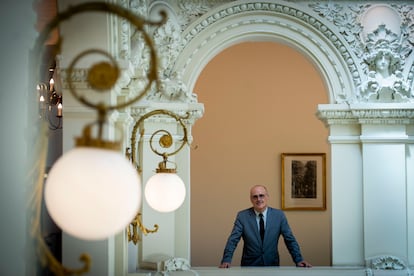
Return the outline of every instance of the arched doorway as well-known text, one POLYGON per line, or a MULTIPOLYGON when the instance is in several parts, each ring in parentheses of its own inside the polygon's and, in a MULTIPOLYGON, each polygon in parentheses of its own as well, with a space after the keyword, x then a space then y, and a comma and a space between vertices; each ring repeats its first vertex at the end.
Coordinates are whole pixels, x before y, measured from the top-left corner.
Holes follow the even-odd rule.
MULTIPOLYGON (((175 66, 178 71, 183 72, 183 79, 190 91, 198 95, 196 83, 202 71, 215 56, 237 44, 245 42, 266 42, 279 43, 294 51, 307 61, 319 77, 325 98, 320 103, 336 103, 344 101, 353 91, 353 81, 343 61, 344 48, 340 51, 330 46, 329 38, 324 37, 320 30, 316 30, 309 24, 284 15, 290 13, 298 13, 297 9, 282 5, 266 5, 259 3, 254 8, 250 7, 243 12, 244 5, 237 3, 225 5, 208 13, 198 20, 184 35, 187 40, 186 46, 178 58, 175 66)), ((236 191, 237 197, 244 198, 244 203, 237 206, 232 206, 230 220, 233 220, 236 211, 249 206, 247 195, 249 185, 258 184, 253 182, 257 180, 253 171, 252 173, 253 179, 242 184, 244 188, 236 191)), ((286 151, 279 148, 273 157, 274 170, 273 185, 274 204, 280 204, 277 198, 280 193, 280 180, 276 175, 276 169, 280 169, 278 153, 286 151)), ((230 229, 222 229, 221 240, 207 239, 198 243, 202 245, 205 244, 218 243, 219 253, 216 248, 216 265, 220 260, 224 243, 230 229)), ((321 138, 327 149, 327 131, 315 115, 318 103, 316 102, 313 107, 314 113, 309 116, 324 132, 321 138)), ((237 104, 227 104, 228 118, 234 118, 233 124, 244 124, 243 120, 239 120, 236 114, 237 104)), ((214 202, 204 198, 204 205, 198 206, 200 212, 197 216, 202 216, 202 209, 209 210, 211 204, 224 205, 220 202, 214 202)), ((221 135, 223 126, 216 128, 218 137, 228 141, 232 139, 238 140, 238 135, 221 135)), ((231 157, 231 153, 216 154, 217 159, 231 157)), ((256 91, 251 91, 247 97, 253 102, 256 91)), ((198 204, 196 195, 191 201, 191 208, 198 204)), ((219 228, 222 223, 212 222, 211 228, 219 228)), ((325 265, 330 265, 330 257, 319 263, 325 265)), ((301 149, 303 152, 316 151, 316 147, 309 149, 301 149)), ((227 167, 222 167, 220 177, 227 172, 227 167)), ((330 229, 327 229, 326 240, 330 242, 330 229)), ((251 145, 244 145, 245 148, 239 148, 242 152, 248 150, 251 145)), ((205 174, 213 174, 208 168, 203 168, 205 174)), ((192 177, 192 190, 197 185, 192 177)), ((194 146, 197 147, 197 137, 194 136, 194 146)), ((195 168, 192 164, 191 174, 196 173, 195 168)), ((245 124, 246 132, 248 132, 250 124, 245 124)), ((208 265, 214 265, 214 260, 210 259, 208 265)), ((299 97, 298 102, 303 101, 306 97, 299 97)), ((208 216, 214 216, 216 212, 209 212, 208 216)), ((249 170, 245 167, 240 166, 239 170, 249 170)), ((209 189, 210 185, 203 185, 204 189, 209 189)), ((330 31, 328 27, 323 26, 323 30, 330 31)), ((296 148, 290 151, 297 152, 301 150, 296 148)), ((204 115, 208 116, 208 105, 204 115)), ((283 102, 283 98, 279 96, 278 101, 283 102)), ((302 78, 298 73, 297 82, 302 78)), ((199 103, 204 103, 200 95, 199 103)), ((249 114, 249 110, 244 110, 244 114, 249 114)), ((194 127, 195 134, 197 130, 197 123, 194 127)), ((269 147, 268 152, 276 149, 269 147)), ((225 75, 220 81, 226 81, 225 75)), ((301 217, 297 213, 291 216, 301 217)), ((211 130, 210 135, 214 135, 214 130, 211 130)), ((192 210, 192 217, 197 215, 192 210)), ((222 119, 216 118, 216 123, 222 119)), ((259 116, 258 120, 265 120, 259 116)), ((330 228, 328 223, 325 228, 330 228)), ((196 154, 196 149, 192 157, 196 154)), ((193 250, 196 245, 192 245, 193 250)))

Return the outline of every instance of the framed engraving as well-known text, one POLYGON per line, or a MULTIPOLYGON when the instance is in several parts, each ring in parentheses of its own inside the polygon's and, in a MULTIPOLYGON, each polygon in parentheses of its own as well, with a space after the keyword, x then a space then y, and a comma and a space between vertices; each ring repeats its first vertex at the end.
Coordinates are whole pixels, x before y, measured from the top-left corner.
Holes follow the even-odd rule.
POLYGON ((282 210, 326 210, 326 153, 282 153, 281 157, 282 197, 282 210))

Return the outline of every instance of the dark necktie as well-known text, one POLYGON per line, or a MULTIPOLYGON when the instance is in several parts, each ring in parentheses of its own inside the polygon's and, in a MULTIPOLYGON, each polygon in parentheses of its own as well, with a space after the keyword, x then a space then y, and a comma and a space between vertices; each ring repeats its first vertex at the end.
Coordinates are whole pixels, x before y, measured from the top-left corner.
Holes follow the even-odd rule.
POLYGON ((265 230, 264 223, 263 214, 261 213, 259 214, 260 220, 259 219, 260 231, 260 235, 263 242, 265 230))

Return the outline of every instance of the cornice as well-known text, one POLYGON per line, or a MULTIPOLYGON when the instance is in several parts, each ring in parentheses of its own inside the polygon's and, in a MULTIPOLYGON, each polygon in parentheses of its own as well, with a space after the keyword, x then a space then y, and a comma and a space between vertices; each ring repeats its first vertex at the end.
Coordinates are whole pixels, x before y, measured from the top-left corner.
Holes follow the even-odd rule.
POLYGON ((151 103, 147 102, 138 106, 132 106, 130 109, 130 114, 134 119, 138 119, 149 112, 158 109, 163 109, 171 111, 178 115, 183 117, 187 116, 188 117, 182 121, 189 125, 194 125, 195 121, 199 119, 203 116, 204 112, 204 108, 203 104, 197 103, 190 104, 186 103, 157 103, 153 102, 151 103))
POLYGON ((368 105, 358 104, 353 105, 338 105, 336 108, 335 105, 319 105, 317 117, 327 125, 354 124, 367 125, 365 124, 378 125, 406 125, 414 123, 414 104, 404 104, 400 105, 392 104, 372 104, 368 105))

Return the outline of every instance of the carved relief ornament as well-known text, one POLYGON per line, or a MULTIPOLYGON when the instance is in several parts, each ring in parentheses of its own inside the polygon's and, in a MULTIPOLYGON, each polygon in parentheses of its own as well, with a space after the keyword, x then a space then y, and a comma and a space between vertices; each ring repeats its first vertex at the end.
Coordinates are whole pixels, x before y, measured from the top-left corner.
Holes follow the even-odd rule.
MULTIPOLYGON (((177 61, 185 50, 187 45, 206 29, 220 21, 224 21, 229 17, 244 13, 256 11, 274 15, 275 25, 279 17, 289 18, 313 29, 331 45, 343 61, 343 65, 334 63, 330 65, 342 82, 346 82, 346 77, 338 66, 346 66, 354 91, 335 91, 334 103, 373 102, 410 102, 414 99, 412 90, 414 74, 414 67, 411 50, 414 44, 414 6, 406 3, 386 4, 379 5, 393 10, 400 20, 397 32, 394 28, 389 32, 389 26, 380 27, 376 30, 367 30, 364 20, 368 12, 376 8, 379 4, 363 1, 354 1, 350 2, 340 1, 246 1, 186 1, 182 0, 170 1, 117 0, 123 5, 144 16, 150 15, 153 9, 165 6, 169 13, 169 20, 164 26, 153 30, 154 41, 159 50, 160 68, 160 75, 162 87, 161 91, 152 91, 147 99, 152 101, 167 102, 196 103, 198 98, 188 89, 187 84, 183 79, 183 71, 188 61, 183 61, 184 67, 177 68, 177 61), (398 65, 393 74, 394 81, 389 81, 385 90, 383 85, 372 85, 376 72, 373 68, 373 57, 380 52, 378 46, 382 46, 382 53, 389 51, 394 59, 391 63, 398 65), (376 90, 383 91, 379 95, 376 90), (385 32, 388 36, 382 37, 385 32), (394 47, 399 44, 399 48, 394 47)), ((141 50, 143 46, 137 34, 122 20, 116 19, 112 22, 115 47, 118 60, 125 60, 131 64, 135 75, 131 76, 131 84, 140 86, 140 76, 146 69, 147 56, 141 50)), ((323 49, 324 45, 318 45, 323 52, 330 54, 323 49)), ((346 86, 342 83, 342 90, 346 86)))
POLYGON ((373 125, 378 124, 382 125, 399 124, 406 125, 414 123, 414 106, 410 103, 397 106, 389 106, 389 104, 378 106, 371 104, 366 105, 361 103, 362 104, 346 105, 330 105, 320 106, 317 115, 320 120, 324 122, 327 126, 332 125, 365 124, 369 124, 373 125))

